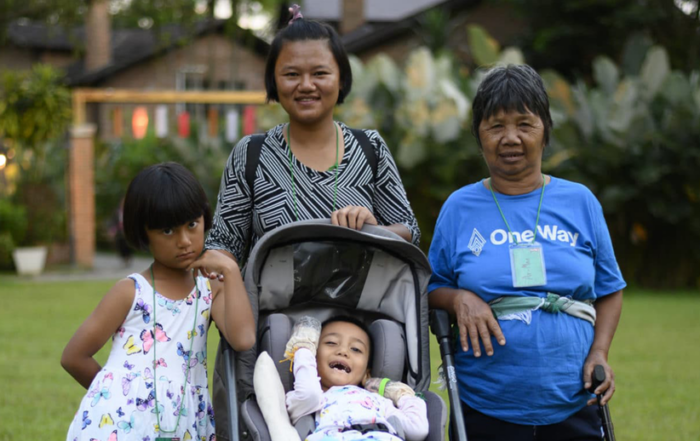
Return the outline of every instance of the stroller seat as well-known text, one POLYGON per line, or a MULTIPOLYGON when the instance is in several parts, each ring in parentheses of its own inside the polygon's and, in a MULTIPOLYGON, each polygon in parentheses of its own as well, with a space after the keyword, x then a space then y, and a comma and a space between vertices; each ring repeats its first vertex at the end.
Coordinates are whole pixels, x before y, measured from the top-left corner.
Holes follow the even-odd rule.
MULTIPOLYGON (((284 359, 284 350, 296 319, 306 315, 315 316, 320 322, 337 315, 351 315, 368 325, 374 345, 371 375, 401 381, 423 394, 426 400, 430 430, 427 441, 443 441, 446 418, 446 406, 440 397, 427 390, 430 383, 430 355, 428 333, 427 283, 430 276, 430 269, 426 256, 417 248, 386 229, 366 225, 361 232, 331 225, 327 220, 299 222, 280 227, 259 240, 251 254, 246 267, 244 279, 258 325, 256 352, 246 355, 228 351, 226 381, 229 398, 229 409, 234 409, 235 387, 252 383, 252 368, 256 354, 266 350, 274 362, 284 359)), ((240 411, 247 439, 269 441, 269 434, 255 397, 242 400, 238 411, 228 414, 234 419, 240 411)), ((289 362, 275 364, 286 393, 292 389, 294 381, 289 362)), ((311 415, 303 420, 296 428, 303 440, 316 426, 311 415)))

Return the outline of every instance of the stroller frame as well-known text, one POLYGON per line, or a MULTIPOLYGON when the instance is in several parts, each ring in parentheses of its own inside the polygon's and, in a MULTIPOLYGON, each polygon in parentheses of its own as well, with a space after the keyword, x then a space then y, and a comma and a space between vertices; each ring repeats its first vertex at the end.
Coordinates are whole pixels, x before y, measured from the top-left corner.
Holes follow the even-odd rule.
MULTIPOLYGON (((309 310, 325 310, 325 317, 339 310, 363 311, 371 317, 388 318, 400 324, 406 339, 406 355, 403 381, 416 390, 430 394, 429 413, 440 427, 434 430, 432 421, 429 439, 444 439, 445 405, 438 396, 427 391, 430 383, 430 361, 428 321, 427 286, 430 275, 430 267, 426 257, 418 248, 383 228, 367 225, 360 231, 331 225, 330 220, 313 220, 293 223, 277 228, 259 240, 251 253, 246 266, 244 281, 253 309, 259 335, 263 328, 262 318, 271 313, 283 312, 294 318, 303 315, 309 310), (322 251, 336 258, 330 264, 328 259, 316 258, 323 268, 333 268, 333 277, 305 286, 299 273, 305 271, 294 266, 294 259, 303 254, 307 243, 309 251, 319 244, 322 251), (359 274, 343 280, 342 271, 354 271, 336 264, 345 253, 361 261, 359 274), (353 255, 353 249, 366 249, 369 257, 353 255), (279 278, 274 276, 272 271, 280 271, 295 277, 279 278), (375 294, 376 281, 387 291, 375 294), (346 244, 348 249, 335 249, 339 244, 346 244), (292 250, 300 250, 296 255, 292 250)), ((246 432, 239 422, 240 403, 237 397, 241 395, 239 388, 251 383, 257 347, 249 354, 237 354, 222 339, 227 404, 228 412, 230 441, 237 441, 245 436, 246 432)), ((309 253, 309 260, 314 260, 314 253, 309 253)), ((310 274, 321 274, 311 269, 310 274)))

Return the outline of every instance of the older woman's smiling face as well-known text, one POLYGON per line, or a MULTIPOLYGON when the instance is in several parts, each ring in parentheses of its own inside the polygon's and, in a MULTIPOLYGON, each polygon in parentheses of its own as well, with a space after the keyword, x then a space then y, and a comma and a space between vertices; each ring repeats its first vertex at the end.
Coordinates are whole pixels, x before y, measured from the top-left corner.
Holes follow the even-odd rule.
POLYGON ((479 126, 479 136, 484 157, 492 177, 498 177, 510 181, 514 181, 541 174, 541 165, 544 146, 544 125, 540 117, 530 112, 521 113, 516 110, 512 111, 505 111, 501 110, 490 117, 482 120, 479 126))

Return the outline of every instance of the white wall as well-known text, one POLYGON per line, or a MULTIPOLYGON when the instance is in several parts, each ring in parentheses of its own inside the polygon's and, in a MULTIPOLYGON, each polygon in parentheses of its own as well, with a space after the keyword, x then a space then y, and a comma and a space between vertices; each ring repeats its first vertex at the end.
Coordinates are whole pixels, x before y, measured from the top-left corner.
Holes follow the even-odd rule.
MULTIPOLYGON (((440 3, 445 0, 365 0, 365 19, 368 21, 397 21, 440 3)), ((342 8, 342 0, 304 0, 302 3, 302 12, 305 17, 316 19, 325 20, 338 21, 342 8)))

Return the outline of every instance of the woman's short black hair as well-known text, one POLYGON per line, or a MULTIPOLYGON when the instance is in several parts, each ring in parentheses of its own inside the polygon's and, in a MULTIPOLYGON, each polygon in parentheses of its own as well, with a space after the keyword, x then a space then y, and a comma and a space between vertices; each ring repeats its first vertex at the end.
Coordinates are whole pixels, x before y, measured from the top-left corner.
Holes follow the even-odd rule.
POLYGON ((327 325, 332 323, 339 322, 343 322, 352 324, 358 327, 366 333, 370 346, 369 351, 368 364, 367 368, 369 369, 371 367, 373 359, 374 344, 373 339, 368 326, 364 323, 356 318, 348 315, 340 315, 329 318, 322 323, 322 329, 327 325))
POLYGON ((130 183, 124 200, 123 219, 124 233, 128 242, 138 249, 147 249, 149 244, 146 229, 161 229, 179 226, 203 216, 205 224, 205 230, 210 230, 212 223, 211 210, 205 193, 201 185, 190 171, 180 164, 173 162, 167 162, 150 166, 141 171, 130 183))
POLYGON ((279 101, 278 93, 275 78, 275 65, 285 42, 327 40, 331 52, 339 68, 340 78, 340 87, 337 104, 343 103, 345 98, 350 92, 352 84, 352 73, 350 63, 345 49, 337 32, 330 25, 316 21, 299 18, 278 32, 273 41, 267 58, 265 70, 265 84, 268 101, 279 101))
POLYGON ((549 108, 549 100, 541 77, 533 68, 527 65, 509 65, 491 68, 479 86, 472 105, 473 120, 472 125, 472 131, 480 146, 479 127, 482 120, 487 119, 500 111, 516 111, 525 114, 528 110, 539 117, 544 125, 544 136, 545 146, 549 143, 550 132, 553 125, 549 108))

